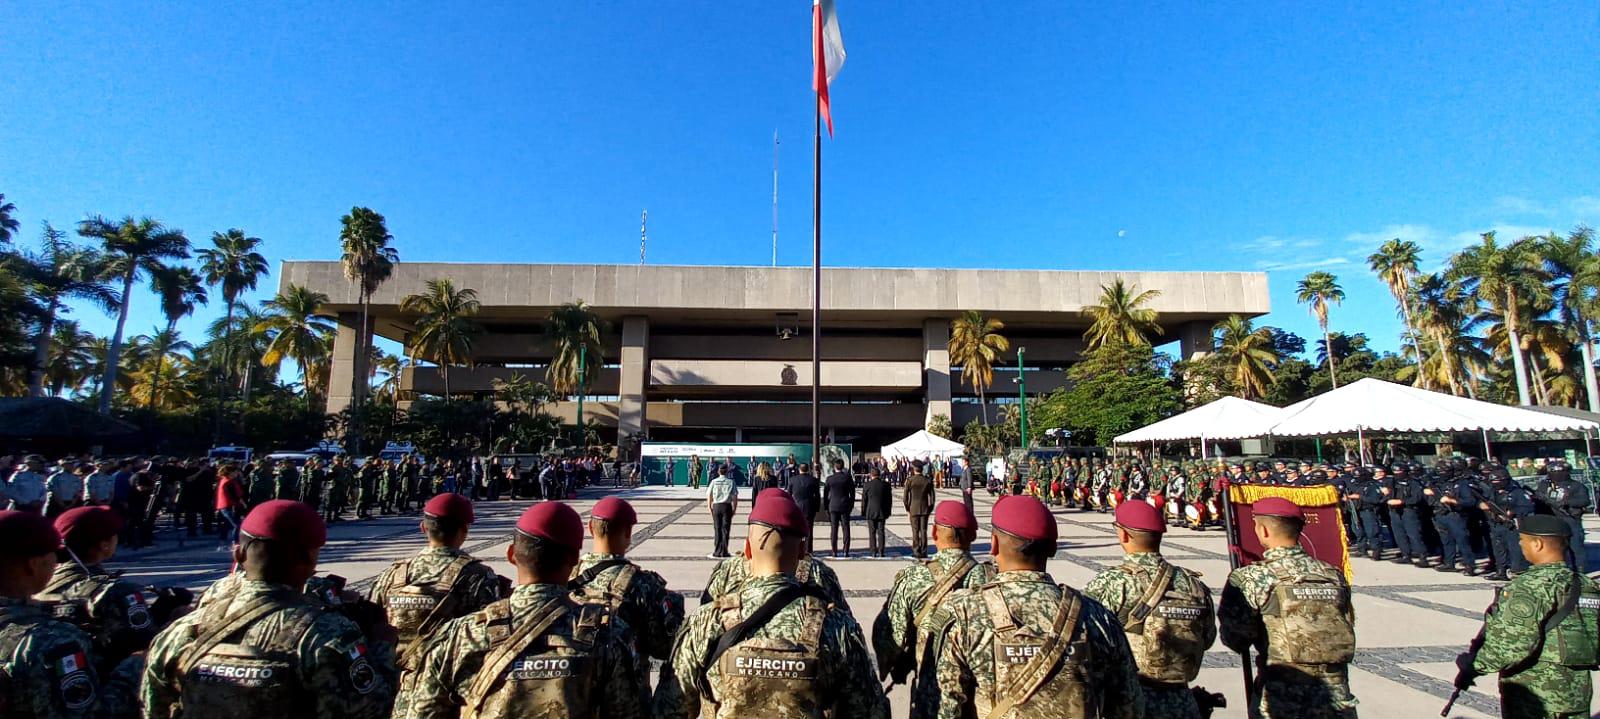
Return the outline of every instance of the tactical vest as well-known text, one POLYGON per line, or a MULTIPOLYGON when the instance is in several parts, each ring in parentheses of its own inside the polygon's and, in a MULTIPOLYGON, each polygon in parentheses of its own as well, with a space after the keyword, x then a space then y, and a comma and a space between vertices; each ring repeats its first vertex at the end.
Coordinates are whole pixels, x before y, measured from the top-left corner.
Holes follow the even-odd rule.
POLYGON ((1332 567, 1323 567, 1306 574, 1296 574, 1285 568, 1267 564, 1277 581, 1261 612, 1268 638, 1267 664, 1312 665, 1346 664, 1355 657, 1355 635, 1351 614, 1351 595, 1341 576, 1332 567))
POLYGON ((410 572, 413 558, 399 562, 389 576, 389 581, 383 592, 384 606, 389 622, 396 629, 402 651, 400 659, 403 668, 413 668, 419 645, 441 625, 456 616, 456 610, 459 605, 458 584, 463 571, 477 560, 469 556, 461 556, 453 559, 434 582, 412 583, 410 572))
POLYGON ((993 626, 994 678, 993 698, 983 692, 976 692, 975 701, 978 716, 987 719, 1056 719, 1060 717, 1099 716, 1099 711, 1091 712, 1092 700, 1087 693, 1088 679, 1086 668, 1091 661, 1088 642, 1078 631, 1078 618, 1083 601, 1076 591, 1063 585, 1055 619, 1051 627, 1040 629, 1018 625, 998 584, 988 584, 979 590, 993 626))
POLYGON ((1141 677, 1158 683, 1187 684, 1197 677, 1206 649, 1206 635, 1215 621, 1214 613, 1208 604, 1204 586, 1193 572, 1164 563, 1152 579, 1149 568, 1129 563, 1122 566, 1125 572, 1151 581, 1138 603, 1119 614, 1141 677), (1174 580, 1179 571, 1189 577, 1189 591, 1179 590, 1174 580))
MULTIPOLYGON (((797 641, 772 637, 751 637, 728 648, 718 660, 719 676, 709 695, 713 717, 783 717, 787 719, 798 717, 823 718, 822 703, 817 691, 822 633, 828 607, 822 600, 807 594, 801 601, 803 605, 797 641)), ((739 593, 732 593, 718 600, 716 604, 724 632, 730 631, 743 620, 739 593)))
POLYGON ((628 598, 628 589, 640 569, 630 561, 619 565, 620 569, 609 581, 602 585, 589 582, 575 588, 584 598, 607 605, 615 613, 628 598))
POLYGON ((299 646, 322 612, 296 593, 284 591, 257 598, 235 611, 228 611, 230 602, 214 603, 190 629, 192 640, 177 657, 176 674, 180 688, 179 700, 182 716, 245 719, 312 715, 314 711, 304 677, 300 676, 299 646), (284 613, 281 625, 268 636, 246 641, 244 634, 274 613, 284 613))
POLYGON ((1579 574, 1573 574, 1577 583, 1573 609, 1549 631, 1545 632, 1545 641, 1540 653, 1540 660, 1575 669, 1592 671, 1600 668, 1600 589, 1594 582, 1579 574))
POLYGON ((568 596, 561 596, 515 622, 509 599, 497 601, 476 615, 487 627, 491 647, 476 678, 463 694, 462 719, 508 719, 512 717, 537 717, 555 719, 598 716, 595 657, 599 634, 610 621, 609 608, 599 604, 579 604, 568 596), (571 638, 551 633, 549 629, 575 613, 571 638))

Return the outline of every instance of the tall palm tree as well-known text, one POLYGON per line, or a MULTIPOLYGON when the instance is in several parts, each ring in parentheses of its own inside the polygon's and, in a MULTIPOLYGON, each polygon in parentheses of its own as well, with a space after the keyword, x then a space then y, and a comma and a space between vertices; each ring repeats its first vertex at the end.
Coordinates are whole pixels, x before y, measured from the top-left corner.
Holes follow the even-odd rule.
POLYGON ((373 386, 373 396, 376 401, 383 404, 393 405, 398 399, 400 385, 404 369, 410 365, 407 360, 399 356, 382 353, 373 363, 375 374, 382 378, 373 386))
POLYGON ((1332 388, 1338 388, 1335 362, 1332 350, 1332 340, 1329 328, 1329 309, 1331 304, 1341 304, 1345 294, 1333 274, 1323 271, 1313 271, 1300 281, 1297 290, 1297 302, 1309 305, 1311 313, 1315 316, 1324 335, 1324 346, 1329 348, 1327 360, 1332 388))
POLYGON ((1470 333, 1477 314, 1478 300, 1458 281, 1449 279, 1441 273, 1422 275, 1413 285, 1413 301, 1417 311, 1416 322, 1419 333, 1427 335, 1433 347, 1429 352, 1421 352, 1421 345, 1416 347, 1419 353, 1436 359, 1435 379, 1442 377, 1453 395, 1460 396, 1465 388, 1469 396, 1476 396, 1476 378, 1481 372, 1475 367, 1482 367, 1467 359, 1485 359, 1470 333))
POLYGON ((457 289, 447 277, 427 281, 424 292, 405 296, 399 305, 402 312, 416 315, 408 341, 412 361, 422 357, 432 360, 442 368, 443 373, 445 400, 450 401, 450 367, 456 364, 471 366, 473 343, 482 329, 470 318, 478 313, 481 306, 474 289, 467 288, 457 289))
POLYGON ((1421 371, 1422 355, 1418 342, 1417 330, 1412 318, 1411 297, 1411 283, 1419 273, 1418 266, 1422 249, 1414 242, 1393 238, 1382 245, 1368 257, 1368 265, 1388 287, 1398 306, 1405 326, 1406 333, 1416 351, 1416 359, 1418 366, 1418 385, 1428 389, 1427 375, 1421 371))
POLYGON ((29 376, 29 396, 43 396, 52 343, 55 337, 56 319, 66 300, 73 299, 85 302, 110 314, 116 312, 120 298, 104 279, 105 259, 92 249, 77 247, 66 241, 67 233, 55 229, 47 222, 44 226, 40 252, 23 254, 20 265, 31 293, 42 309, 34 339, 34 361, 29 376))
POLYGON ((1137 291, 1137 286, 1125 284, 1121 277, 1104 286, 1097 304, 1087 307, 1086 311, 1095 320, 1084 336, 1091 350, 1106 344, 1145 346, 1150 345, 1149 336, 1163 334, 1163 330, 1158 324, 1159 312, 1145 306, 1162 294, 1159 290, 1137 291))
POLYGON ((207 284, 219 287, 226 307, 225 317, 227 326, 232 327, 232 318, 240 295, 247 291, 255 289, 260 278, 269 273, 268 261, 256 249, 263 243, 259 238, 247 236, 242 230, 234 228, 223 232, 214 232, 212 236, 213 247, 199 250, 200 268, 207 284))
POLYGON ((1255 328, 1252 321, 1235 314, 1216 324, 1213 329, 1217 334, 1216 352, 1230 371, 1232 381, 1241 398, 1249 399, 1264 396, 1267 386, 1275 381, 1272 370, 1280 360, 1270 331, 1265 328, 1255 328))
POLYGON ((254 328, 267 318, 247 303, 241 303, 236 306, 233 318, 218 318, 208 328, 208 334, 211 338, 206 354, 213 364, 213 369, 221 371, 237 380, 243 402, 248 403, 251 398, 255 368, 261 366, 261 357, 265 355, 268 337, 254 332, 254 328))
POLYGON ((135 402, 152 409, 169 409, 187 404, 193 400, 192 395, 183 389, 178 381, 192 366, 192 360, 184 353, 193 351, 193 345, 187 341, 169 324, 166 328, 157 328, 151 335, 139 338, 148 349, 130 362, 126 369, 128 382, 127 391, 135 402), (173 372, 166 371, 170 364, 173 372))
POLYGON ((14 204, 5 200, 5 195, 0 192, 0 245, 10 243, 14 234, 20 227, 19 221, 15 219, 16 208, 14 204))
POLYGON ((304 384, 309 390, 312 385, 308 371, 311 364, 328 354, 328 339, 334 331, 334 322, 316 313, 328 302, 328 296, 299 285, 289 284, 273 298, 263 303, 264 317, 254 326, 254 332, 268 336, 268 341, 260 362, 261 366, 271 368, 280 366, 284 359, 291 359, 296 363, 304 384))
POLYGON ((141 274, 150 274, 160 268, 165 260, 187 258, 189 254, 189 242, 181 230, 167 227, 155 219, 128 216, 114 223, 96 215, 79 223, 78 232, 81 236, 101 241, 106 254, 108 276, 120 277, 122 285, 115 332, 109 344, 98 404, 99 413, 108 414, 116 384, 123 344, 123 338, 134 283, 141 274))
POLYGON ((1593 340, 1590 324, 1593 316, 1587 312, 1588 299, 1600 291, 1600 258, 1595 255, 1592 229, 1581 225, 1564 237, 1552 233, 1540 241, 1540 250, 1546 270, 1553 280, 1553 297, 1556 312, 1563 326, 1572 329, 1572 342, 1577 344, 1582 358, 1582 379, 1590 411, 1600 411, 1600 392, 1594 367, 1593 340))
POLYGON ((545 334, 553 346, 553 355, 546 378, 552 389, 560 396, 569 396, 589 385, 603 363, 601 336, 607 324, 581 299, 558 306, 547 316, 545 334))
MULTIPOLYGON (((397 251, 388 244, 394 239, 387 230, 384 216, 366 207, 353 207, 350 213, 341 218, 342 264, 346 278, 357 283, 361 308, 361 327, 358 333, 357 358, 365 358, 370 344, 369 321, 370 296, 392 275, 394 265, 400 260, 397 251)), ((362 392, 366 382, 358 382, 355 391, 362 392)), ((358 402, 363 398, 359 396, 354 399, 358 402)), ((363 371, 357 367, 357 375, 363 371)))
POLYGON ((988 424, 987 407, 984 390, 992 384, 994 365, 1002 353, 1010 349, 1009 340, 999 333, 1006 326, 998 319, 986 317, 979 311, 969 310, 960 315, 951 323, 951 336, 948 347, 951 362, 962 367, 962 376, 979 396, 984 423, 988 424))
MULTIPOLYGON (((202 277, 191 268, 184 266, 164 266, 151 275, 151 284, 160 300, 161 309, 166 321, 165 331, 160 337, 176 337, 176 325, 182 318, 192 314, 198 306, 207 304, 208 297, 202 277)), ((158 351, 154 368, 153 392, 146 406, 159 404, 162 386, 162 374, 165 358, 171 348, 158 343, 158 351)))
POLYGON ((49 385, 50 394, 61 397, 66 390, 76 390, 92 377, 95 359, 93 349, 95 337, 81 329, 76 321, 62 320, 55 323, 54 332, 44 369, 44 379, 49 385))
POLYGON ((1548 296, 1550 291, 1546 284, 1548 277, 1534 241, 1528 237, 1500 246, 1494 231, 1481 234, 1482 242, 1458 253, 1451 260, 1447 275, 1464 283, 1477 298, 1502 316, 1505 322, 1519 404, 1531 405, 1528 379, 1520 336, 1524 308, 1548 296))

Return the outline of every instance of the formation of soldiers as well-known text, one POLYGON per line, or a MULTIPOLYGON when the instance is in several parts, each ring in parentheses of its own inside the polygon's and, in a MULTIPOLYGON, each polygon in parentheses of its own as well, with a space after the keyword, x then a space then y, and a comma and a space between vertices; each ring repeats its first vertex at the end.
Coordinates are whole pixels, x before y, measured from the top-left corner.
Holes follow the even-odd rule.
MULTIPOLYGON (((638 514, 621 498, 602 499, 585 519, 561 501, 539 502, 520 515, 506 553, 515 575, 504 579, 462 549, 475 518, 471 501, 453 492, 436 495, 422 507, 424 549, 381 573, 364 597, 315 570, 327 523, 311 503, 266 499, 244 517, 233 553, 237 571, 212 585, 193 607, 180 595, 146 603, 147 590, 120 580, 100 566, 115 553, 120 517, 105 507, 81 507, 49 520, 37 512, 0 511, 0 712, 9 717, 644 717, 888 717, 885 683, 910 682, 913 718, 1203 717, 1221 697, 1193 685, 1205 653, 1218 638, 1257 672, 1248 692, 1253 714, 1265 717, 1355 717, 1357 707, 1347 676, 1356 648, 1351 591, 1341 571, 1308 555, 1299 544, 1305 515, 1287 499, 1256 501, 1253 529, 1264 559, 1231 572, 1217 605, 1199 574, 1173 564, 1160 554, 1167 520, 1150 502, 1120 502, 1113 519, 1124 559, 1079 589, 1058 583, 1047 571, 1060 546, 1056 517, 1045 503, 1028 496, 1004 496, 989 517, 990 560, 970 551, 984 525, 962 501, 941 502, 934 511, 934 556, 903 568, 868 634, 852 615, 834 571, 805 549, 812 522, 786 491, 771 487, 755 499, 744 551, 719 563, 692 616, 664 578, 627 559, 638 514), (652 688, 651 659, 662 663, 652 688)), ((1505 588, 1459 667, 1458 689, 1487 674, 1498 674, 1506 716, 1588 716, 1590 671, 1600 665, 1600 586, 1567 566, 1572 530, 1561 517, 1536 513, 1517 522, 1518 542, 1532 567, 1505 588)))

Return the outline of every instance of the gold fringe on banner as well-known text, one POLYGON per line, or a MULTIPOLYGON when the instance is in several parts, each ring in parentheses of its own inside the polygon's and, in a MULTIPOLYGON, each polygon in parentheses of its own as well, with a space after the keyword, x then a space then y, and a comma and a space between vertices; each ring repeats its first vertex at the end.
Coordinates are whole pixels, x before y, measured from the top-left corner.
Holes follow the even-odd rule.
POLYGON ((1252 505, 1262 499, 1273 497, 1286 499, 1301 507, 1336 507, 1333 515, 1338 523, 1337 528, 1341 551, 1341 568, 1347 580, 1353 584, 1353 568, 1350 561, 1348 540, 1341 511, 1337 509, 1341 501, 1337 489, 1331 485, 1323 485, 1308 487, 1289 487, 1229 484, 1229 498, 1233 503, 1252 505))

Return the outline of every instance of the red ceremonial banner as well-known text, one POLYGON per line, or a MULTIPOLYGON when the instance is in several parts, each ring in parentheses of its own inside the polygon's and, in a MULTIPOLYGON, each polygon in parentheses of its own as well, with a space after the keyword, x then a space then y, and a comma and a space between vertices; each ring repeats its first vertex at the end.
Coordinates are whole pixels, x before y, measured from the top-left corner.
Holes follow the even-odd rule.
POLYGON ((1256 485, 1230 485, 1227 498, 1232 502, 1233 526, 1229 526, 1229 551, 1236 558, 1238 566, 1246 566, 1261 559, 1263 550, 1255 535, 1252 504, 1267 497, 1279 497, 1293 502, 1300 507, 1305 516, 1305 523, 1300 542, 1308 554, 1343 571, 1347 580, 1353 581, 1352 567, 1349 561, 1347 536, 1340 508, 1337 490, 1330 485, 1311 487, 1279 487, 1256 485))

